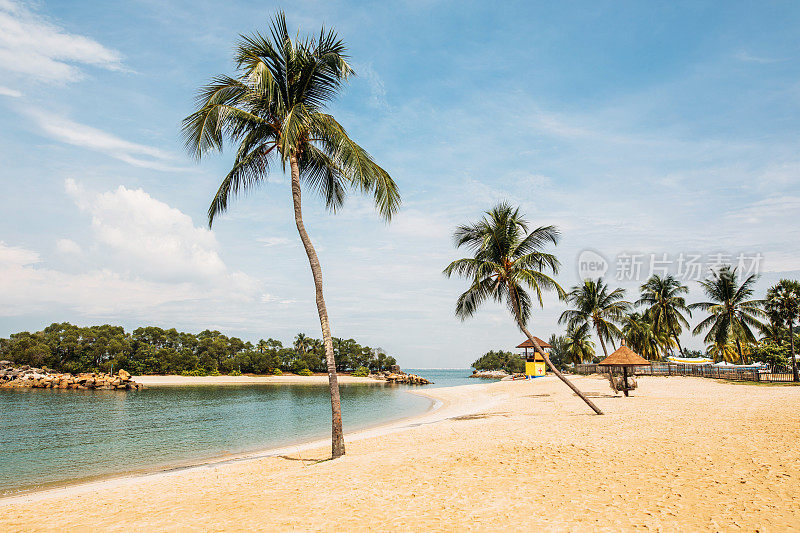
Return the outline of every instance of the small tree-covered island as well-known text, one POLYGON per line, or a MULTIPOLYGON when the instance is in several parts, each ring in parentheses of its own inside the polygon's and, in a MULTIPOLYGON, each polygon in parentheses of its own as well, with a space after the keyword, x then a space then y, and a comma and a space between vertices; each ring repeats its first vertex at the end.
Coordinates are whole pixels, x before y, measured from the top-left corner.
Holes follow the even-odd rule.
MULTIPOLYGON (((200 376, 226 374, 277 374, 288 372, 304 375, 326 371, 325 350, 321 340, 309 337, 302 333, 297 334, 291 346, 284 346, 281 341, 270 338, 253 343, 236 337, 229 337, 217 331, 205 330, 196 334, 151 326, 138 328, 128 334, 123 327, 108 325, 82 327, 67 323, 54 323, 40 331, 16 333, 0 340, 0 358, 16 364, 50 368, 60 372, 80 373, 87 372, 107 372, 123 369, 135 375, 156 374, 173 374, 200 376)), ((365 377, 370 372, 389 370, 397 361, 381 349, 361 345, 353 339, 333 338, 337 371, 365 377)))

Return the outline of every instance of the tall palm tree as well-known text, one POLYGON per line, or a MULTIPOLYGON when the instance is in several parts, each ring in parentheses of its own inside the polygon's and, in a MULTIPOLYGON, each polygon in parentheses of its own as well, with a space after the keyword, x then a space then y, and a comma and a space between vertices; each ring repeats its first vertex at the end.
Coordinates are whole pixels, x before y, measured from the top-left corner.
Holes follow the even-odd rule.
POLYGON ((329 209, 334 211, 341 207, 349 189, 371 194, 382 218, 389 220, 399 207, 400 197, 394 181, 345 130, 325 109, 353 71, 347 61, 346 48, 334 31, 322 29, 317 37, 291 38, 287 28, 284 14, 280 11, 272 21, 269 37, 258 33, 240 38, 235 55, 236 76, 218 76, 199 91, 198 109, 183 121, 183 130, 187 149, 198 158, 211 151, 222 149, 226 140, 238 145, 233 167, 223 180, 208 210, 209 227, 213 224, 215 217, 226 211, 233 196, 263 184, 269 173, 270 165, 278 163, 284 171, 289 167, 295 223, 310 264, 315 286, 316 303, 325 347, 332 408, 332 454, 335 459, 345 453, 341 421, 341 409, 329 318, 323 294, 322 272, 317 254, 303 223, 301 201, 302 185, 320 195, 329 209))
POLYGON ((567 300, 575 308, 564 311, 559 319, 559 323, 566 323, 570 326, 575 326, 585 323, 591 324, 598 336, 605 356, 609 355, 604 341, 622 337, 622 333, 616 324, 624 319, 625 315, 631 304, 623 299, 625 291, 621 287, 609 292, 609 286, 599 277, 597 280, 586 279, 583 284, 573 287, 567 295, 567 300))
POLYGON ((729 342, 726 344, 713 343, 707 347, 707 353, 712 357, 715 362, 723 361, 732 363, 739 358, 736 345, 729 342))
POLYGON ((595 353, 594 343, 591 340, 588 322, 579 325, 568 327, 564 340, 564 350, 569 360, 575 364, 580 364, 587 360, 591 360, 595 353))
POLYGON ((648 306, 646 311, 656 331, 666 331, 674 338, 680 354, 682 350, 678 336, 684 327, 688 328, 689 324, 683 314, 685 312, 691 315, 685 300, 681 295, 688 293, 688 287, 680 282, 670 274, 665 277, 654 275, 641 287, 641 297, 635 304, 638 305, 648 306))
POLYGON ((751 328, 760 328, 762 325, 757 318, 765 315, 761 308, 763 304, 762 300, 750 299, 754 291, 753 287, 758 277, 754 274, 750 275, 739 286, 737 269, 725 265, 705 280, 700 282, 706 295, 710 301, 694 303, 688 306, 689 310, 698 309, 708 312, 709 316, 700 322, 693 330, 693 334, 697 335, 708 329, 704 342, 722 347, 731 342, 735 343, 740 362, 746 363, 745 353, 742 348, 742 342, 753 343, 757 340, 751 328))
POLYGON ((558 368, 563 368, 563 366, 568 360, 565 342, 566 337, 562 335, 551 334, 547 341, 550 346, 550 349, 548 355, 554 365, 558 368))
POLYGON ((778 283, 769 289, 767 293, 766 306, 767 314, 781 323, 788 325, 789 330, 790 348, 790 354, 792 365, 793 381, 799 381, 797 362, 795 356, 794 335, 793 330, 794 322, 800 318, 800 282, 795 280, 781 279, 778 283))
POLYGON ((675 343, 669 331, 663 327, 657 327, 651 316, 647 314, 631 313, 625 318, 625 322, 622 329, 627 345, 646 359, 651 360, 660 360, 675 343))
POLYGON ((303 333, 298 333, 295 338, 293 345, 296 351, 300 354, 305 354, 309 347, 311 340, 303 333))
POLYGON ((489 299, 505 304, 511 312, 517 325, 543 357, 548 367, 598 414, 603 413, 555 367, 547 354, 525 326, 531 318, 533 303, 529 290, 533 292, 539 305, 543 306, 542 291, 553 290, 563 299, 564 292, 557 282, 543 271, 557 272, 560 264, 555 255, 541 251, 547 243, 557 244, 560 234, 555 226, 539 227, 529 232, 527 222, 518 209, 501 202, 476 223, 459 226, 454 233, 454 243, 457 248, 464 246, 473 251, 474 256, 454 261, 443 270, 447 277, 455 275, 468 279, 472 285, 457 299, 456 314, 462 321, 474 315, 482 303, 489 299))
POLYGON ((775 312, 771 310, 766 310, 767 321, 763 322, 760 328, 761 337, 758 341, 768 341, 777 344, 781 344, 787 333, 783 323, 785 323, 781 317, 775 314, 775 312))

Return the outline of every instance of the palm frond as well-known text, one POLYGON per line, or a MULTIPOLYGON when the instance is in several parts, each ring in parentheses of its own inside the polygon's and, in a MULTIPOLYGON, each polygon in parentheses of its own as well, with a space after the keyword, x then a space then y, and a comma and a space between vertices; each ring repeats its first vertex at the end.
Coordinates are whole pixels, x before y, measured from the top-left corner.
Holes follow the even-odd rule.
POLYGON ((311 133, 315 141, 319 143, 337 164, 352 186, 364 193, 373 193, 375 204, 381 216, 386 220, 390 220, 399 208, 401 200, 396 184, 385 170, 375 163, 371 156, 360 146, 349 137, 343 127, 330 115, 319 113, 313 116, 313 124, 311 128, 311 133))

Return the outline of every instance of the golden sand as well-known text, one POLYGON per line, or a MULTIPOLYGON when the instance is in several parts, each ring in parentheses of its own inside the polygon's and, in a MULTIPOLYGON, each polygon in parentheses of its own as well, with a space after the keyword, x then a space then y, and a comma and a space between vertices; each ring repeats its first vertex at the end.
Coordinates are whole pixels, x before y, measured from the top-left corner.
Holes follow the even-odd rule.
POLYGON ((592 394, 606 416, 595 416, 561 383, 551 377, 525 382, 505 382, 426 391, 444 402, 443 408, 422 418, 351 437, 346 457, 335 461, 313 462, 325 456, 326 449, 296 450, 287 456, 262 458, 0 500, 0 531, 85 529, 102 530, 431 531, 612 531, 645 530, 780 531, 800 529, 800 387, 725 383, 702 378, 644 377, 631 398, 611 396, 606 382, 597 377, 574 378, 580 387, 592 394))

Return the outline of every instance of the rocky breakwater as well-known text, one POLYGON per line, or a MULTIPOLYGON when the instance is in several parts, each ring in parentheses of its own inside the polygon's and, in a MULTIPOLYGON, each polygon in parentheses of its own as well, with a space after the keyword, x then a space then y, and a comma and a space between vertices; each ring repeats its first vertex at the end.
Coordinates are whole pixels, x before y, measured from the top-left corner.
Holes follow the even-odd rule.
POLYGON ((71 374, 67 373, 58 373, 46 368, 37 368, 26 365, 15 367, 8 361, 0 361, 0 388, 42 388, 88 390, 92 389, 109 390, 140 390, 143 386, 131 380, 131 375, 123 369, 116 374, 90 373, 71 374))
POLYGON ((503 370, 485 370, 483 371, 473 371, 473 374, 469 377, 474 378, 497 379, 501 379, 512 375, 503 370))
POLYGON ((386 381, 390 383, 420 385, 425 385, 432 384, 434 383, 418 375, 404 373, 406 372, 399 371, 391 372, 386 371, 370 374, 370 378, 386 381))

